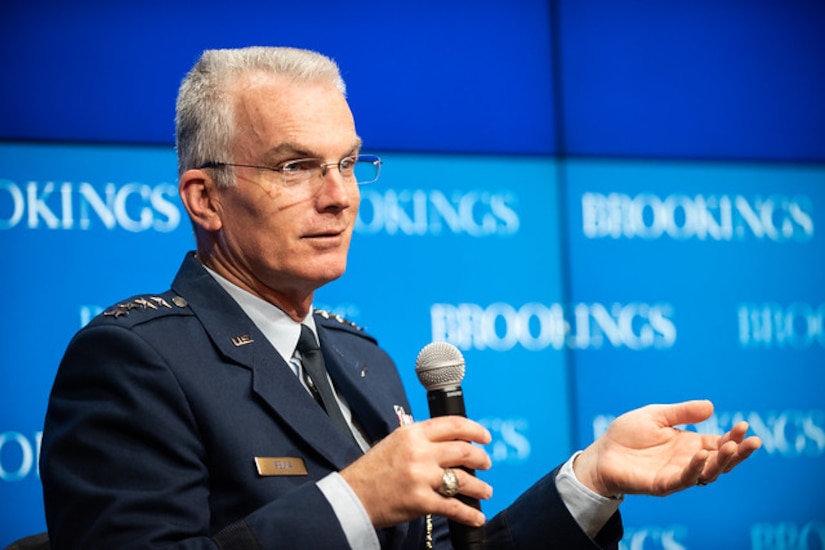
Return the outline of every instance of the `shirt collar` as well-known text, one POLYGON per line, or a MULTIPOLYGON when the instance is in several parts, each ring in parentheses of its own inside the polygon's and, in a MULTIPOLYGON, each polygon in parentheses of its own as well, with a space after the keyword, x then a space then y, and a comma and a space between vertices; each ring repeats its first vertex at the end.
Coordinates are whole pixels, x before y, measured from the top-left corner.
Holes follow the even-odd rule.
POLYGON ((300 325, 306 325, 317 335, 314 319, 312 315, 308 315, 299 324, 290 318, 283 310, 243 289, 226 279, 209 268, 204 266, 207 271, 237 303, 289 365, 300 336, 300 325))

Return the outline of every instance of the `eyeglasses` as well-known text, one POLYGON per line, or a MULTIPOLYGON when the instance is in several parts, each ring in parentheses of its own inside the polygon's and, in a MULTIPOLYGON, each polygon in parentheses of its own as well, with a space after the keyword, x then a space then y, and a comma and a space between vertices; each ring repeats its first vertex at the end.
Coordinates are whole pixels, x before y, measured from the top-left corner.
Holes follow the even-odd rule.
POLYGON ((373 183, 378 180, 382 161, 378 156, 370 155, 357 155, 346 157, 335 163, 324 163, 319 159, 308 158, 286 161, 277 166, 266 166, 232 163, 210 162, 205 163, 198 168, 246 167, 274 172, 279 174, 282 188, 294 188, 316 179, 320 184, 326 176, 331 167, 336 167, 344 179, 362 185, 373 183))

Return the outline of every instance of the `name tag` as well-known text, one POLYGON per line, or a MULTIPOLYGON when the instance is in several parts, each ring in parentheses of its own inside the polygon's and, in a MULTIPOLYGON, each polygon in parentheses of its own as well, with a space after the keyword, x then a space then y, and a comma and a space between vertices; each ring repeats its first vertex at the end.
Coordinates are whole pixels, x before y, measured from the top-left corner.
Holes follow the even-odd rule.
POLYGON ((304 476, 308 475, 304 460, 299 457, 255 457, 255 462, 259 476, 304 476))

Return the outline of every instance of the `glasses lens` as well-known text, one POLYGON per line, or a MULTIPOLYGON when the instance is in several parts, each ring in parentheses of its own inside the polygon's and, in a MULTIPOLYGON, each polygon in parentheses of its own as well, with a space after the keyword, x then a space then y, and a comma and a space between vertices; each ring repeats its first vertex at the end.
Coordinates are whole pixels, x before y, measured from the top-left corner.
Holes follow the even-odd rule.
POLYGON ((381 161, 379 157, 371 155, 361 155, 355 164, 354 171, 355 179, 357 183, 362 185, 372 183, 378 180, 380 171, 381 161))
POLYGON ((300 159, 285 163, 280 169, 283 185, 286 187, 292 187, 303 183, 312 178, 321 171, 321 167, 319 161, 312 159, 300 159))

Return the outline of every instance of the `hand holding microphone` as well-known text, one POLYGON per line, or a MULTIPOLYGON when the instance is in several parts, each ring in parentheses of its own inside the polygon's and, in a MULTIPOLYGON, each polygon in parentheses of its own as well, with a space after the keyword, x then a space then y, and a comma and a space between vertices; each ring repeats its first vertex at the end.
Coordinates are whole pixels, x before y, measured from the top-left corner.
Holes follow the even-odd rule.
MULTIPOLYGON (((463 355, 455 346, 445 342, 435 342, 423 347, 416 360, 416 373, 421 383, 427 390, 427 398, 431 417, 454 416, 466 417, 466 413, 461 385, 464 376, 465 366, 463 355)), ((485 546, 485 534, 484 527, 474 527, 450 520, 449 524, 452 543, 455 548, 461 550, 467 549, 482 550, 485 546)), ((444 471, 438 492, 446 497, 454 497, 466 504, 480 511, 481 507, 479 499, 460 494, 460 483, 454 469, 448 466, 444 471)), ((473 477, 476 473, 469 468, 458 466, 473 477)))
MULTIPOLYGON (((484 445, 490 442, 490 434, 482 425, 463 417, 463 401, 457 410, 455 394, 447 397, 443 416, 409 424, 397 429, 375 445, 360 458, 339 472, 353 490, 377 529, 416 519, 428 514, 446 517, 451 523, 451 537, 455 531, 452 524, 482 526, 485 519, 477 502, 491 496, 492 488, 485 482, 467 473, 477 469, 488 469, 492 463, 484 449, 474 444, 484 445), (437 492, 445 483, 444 469, 451 469, 456 476, 459 494, 454 498, 448 498, 437 492), (465 497, 476 505, 464 504, 465 497)), ((433 376, 439 376, 439 363, 426 363, 432 367, 433 376)), ((468 548, 480 549, 484 546, 466 546, 453 542, 455 549, 468 548)), ((439 409, 437 403, 432 411, 435 417, 439 409)), ((460 352, 453 348, 460 358, 460 352)), ((461 372, 463 377, 463 358, 461 372)))

